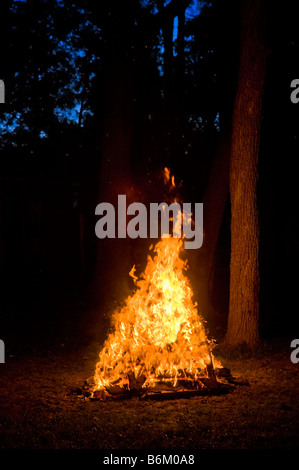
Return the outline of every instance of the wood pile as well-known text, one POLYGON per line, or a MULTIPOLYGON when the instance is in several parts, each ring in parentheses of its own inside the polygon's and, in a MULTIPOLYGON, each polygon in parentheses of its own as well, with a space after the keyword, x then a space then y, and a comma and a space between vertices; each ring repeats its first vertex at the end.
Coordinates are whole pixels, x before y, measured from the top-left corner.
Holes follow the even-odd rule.
POLYGON ((174 386, 174 379, 158 378, 153 387, 142 387, 146 379, 145 375, 137 378, 132 374, 128 375, 129 385, 127 388, 121 386, 116 383, 101 390, 94 390, 94 381, 93 377, 87 379, 82 387, 71 390, 70 395, 74 395, 86 401, 111 400, 121 400, 136 397, 142 400, 167 400, 199 396, 220 395, 228 393, 237 386, 244 385, 249 385, 247 382, 241 381, 232 376, 229 368, 208 368, 206 376, 196 380, 189 378, 179 378, 174 386))

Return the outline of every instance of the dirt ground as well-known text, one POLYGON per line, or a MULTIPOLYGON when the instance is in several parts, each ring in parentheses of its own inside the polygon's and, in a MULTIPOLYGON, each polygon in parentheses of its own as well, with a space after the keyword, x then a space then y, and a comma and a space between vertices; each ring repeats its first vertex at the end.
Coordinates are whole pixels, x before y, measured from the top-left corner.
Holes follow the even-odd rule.
POLYGON ((249 385, 242 385, 225 395, 161 401, 142 401, 137 398, 119 401, 93 401, 70 394, 71 389, 82 386, 87 378, 93 375, 100 345, 95 342, 79 347, 66 341, 55 348, 28 352, 24 355, 9 354, 5 364, 0 364, 0 449, 224 449, 295 449, 299 447, 299 364, 293 364, 290 359, 290 344, 266 345, 253 356, 241 350, 230 355, 215 351, 215 356, 240 380, 247 381, 249 385))

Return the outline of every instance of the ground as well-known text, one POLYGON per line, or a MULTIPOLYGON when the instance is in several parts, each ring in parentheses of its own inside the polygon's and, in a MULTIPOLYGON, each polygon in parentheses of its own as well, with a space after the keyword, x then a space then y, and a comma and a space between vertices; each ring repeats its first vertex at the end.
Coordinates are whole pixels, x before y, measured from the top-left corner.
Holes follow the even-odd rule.
POLYGON ((290 344, 296 333, 279 341, 272 339, 264 343, 260 349, 252 354, 242 348, 230 354, 219 346, 215 350, 215 356, 240 381, 249 383, 236 387, 227 395, 198 397, 165 401, 142 401, 137 398, 119 401, 93 401, 76 396, 69 392, 83 386, 85 380, 93 376, 98 356, 109 326, 109 314, 100 317, 99 311, 87 308, 87 298, 79 290, 76 296, 72 290, 65 302, 55 299, 30 305, 26 311, 22 311, 24 296, 14 308, 11 303, 3 307, 1 339, 5 341, 5 364, 0 364, 0 449, 187 449, 297 449, 299 445, 299 363, 295 364, 289 359, 292 351, 290 344))
POLYGON ((231 371, 232 375, 249 384, 236 387, 231 393, 220 396, 198 397, 157 402, 140 400, 136 398, 114 402, 96 401, 79 398, 69 392, 73 389, 82 386, 85 380, 93 374, 100 346, 96 341, 74 342, 67 340, 52 348, 46 347, 7 355, 5 364, 0 364, 0 445, 1 449, 201 449, 294 449, 299 447, 299 404, 298 400, 299 380, 299 364, 293 364, 290 359, 290 343, 267 344, 253 355, 240 350, 230 355, 220 349, 214 353, 231 371))

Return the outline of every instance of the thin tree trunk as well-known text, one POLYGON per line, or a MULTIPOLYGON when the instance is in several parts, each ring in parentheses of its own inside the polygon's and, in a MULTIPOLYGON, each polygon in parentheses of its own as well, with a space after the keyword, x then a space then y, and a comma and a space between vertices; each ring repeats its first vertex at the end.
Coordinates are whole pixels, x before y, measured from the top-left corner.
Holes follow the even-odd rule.
POLYGON ((231 234, 230 290, 228 323, 225 343, 231 347, 245 342, 249 347, 254 348, 259 342, 259 226, 257 201, 258 160, 262 110, 262 100, 266 68, 267 48, 265 38, 265 10, 264 1, 258 0, 244 0, 241 12, 241 46, 239 76, 234 107, 230 167, 231 234))
POLYGON ((211 169, 208 182, 203 199, 204 213, 204 241, 203 246, 200 251, 198 259, 200 283, 202 287, 201 291, 199 304, 207 319, 215 314, 213 305, 212 292, 214 281, 214 276, 215 260, 220 230, 223 220, 223 216, 229 192, 229 170, 230 148, 230 137, 226 128, 222 134, 217 148, 216 153, 211 169))
POLYGON ((220 131, 217 145, 203 197, 204 215, 204 241, 198 257, 198 272, 200 289, 199 296, 199 303, 200 309, 210 324, 214 323, 216 326, 220 315, 227 315, 227 304, 215 298, 215 287, 217 290, 220 283, 222 287, 228 285, 222 279, 218 279, 215 271, 220 232, 223 225, 223 219, 229 196, 229 174, 231 146, 233 103, 236 92, 236 87, 239 56, 239 28, 238 23, 240 7, 236 0, 224 2, 220 0, 216 2, 215 17, 215 26, 218 32, 217 39, 217 49, 219 53, 220 62, 218 70, 219 92, 218 106, 220 111, 219 116, 220 131), (228 28, 230 33, 226 34, 228 28))

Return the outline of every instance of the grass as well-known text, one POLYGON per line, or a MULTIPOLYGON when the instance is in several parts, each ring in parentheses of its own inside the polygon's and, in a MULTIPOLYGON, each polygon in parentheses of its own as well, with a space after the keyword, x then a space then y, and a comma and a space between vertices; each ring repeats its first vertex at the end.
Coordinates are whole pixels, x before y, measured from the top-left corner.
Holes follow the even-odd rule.
POLYGON ((108 402, 82 399, 70 394, 71 389, 82 386, 84 380, 93 374, 100 346, 98 342, 91 341, 78 347, 79 341, 64 343, 56 348, 27 351, 26 355, 18 354, 7 358, 7 363, 0 366, 0 448, 5 449, 197 449, 294 449, 299 446, 299 364, 293 364, 290 359, 290 348, 288 344, 266 343, 254 354, 241 348, 229 353, 219 347, 215 348, 215 355, 237 378, 248 382, 250 386, 240 386, 227 395, 206 397, 197 397, 160 402, 146 402, 133 398, 127 400, 108 402))

